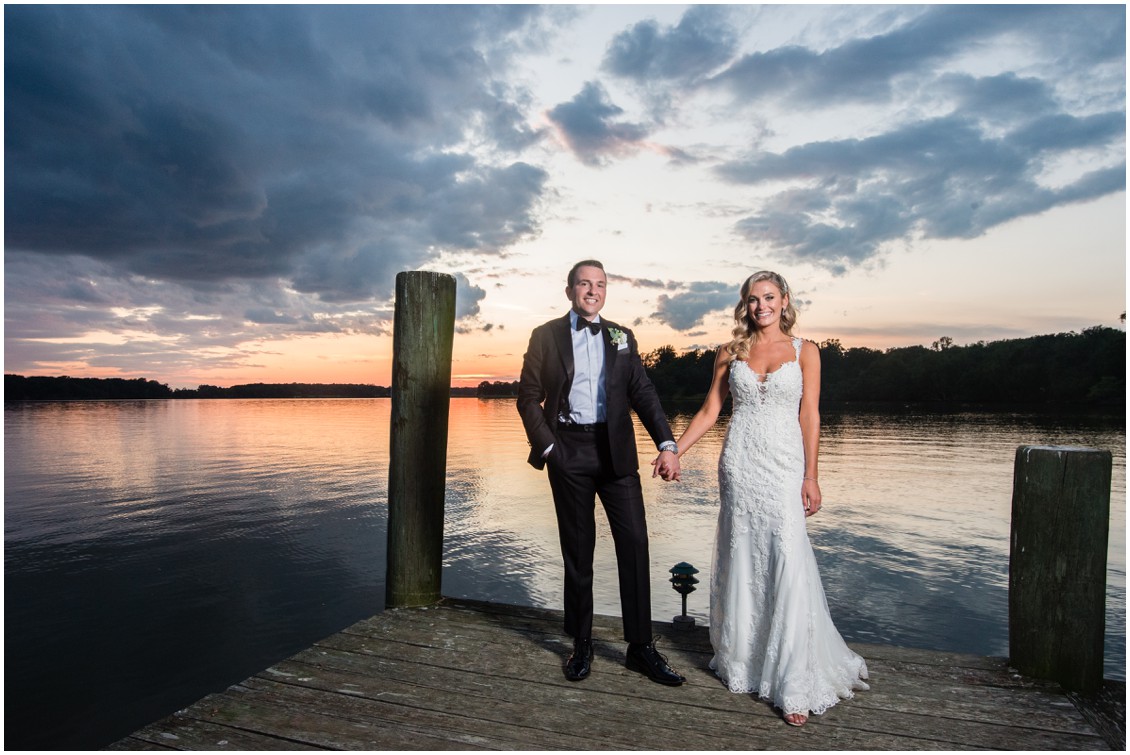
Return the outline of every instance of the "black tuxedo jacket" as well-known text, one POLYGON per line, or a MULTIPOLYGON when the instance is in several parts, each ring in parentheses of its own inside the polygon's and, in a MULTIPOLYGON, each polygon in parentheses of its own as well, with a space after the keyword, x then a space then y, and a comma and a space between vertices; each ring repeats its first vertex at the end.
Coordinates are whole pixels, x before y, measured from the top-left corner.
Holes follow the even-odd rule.
MULTIPOLYGON (((657 446, 673 437, 655 388, 646 375, 634 336, 630 330, 602 318, 601 333, 605 347, 604 374, 607 416, 607 430, 614 472, 619 477, 638 471, 639 462, 630 410, 634 410, 657 446), (612 341, 609 329, 619 330, 626 335, 627 345, 622 348, 612 341)), ((555 440, 559 413, 568 412, 568 397, 574 374, 574 361, 569 313, 563 317, 545 323, 533 331, 523 362, 518 393, 517 405, 531 448, 528 462, 541 470, 545 464, 543 453, 555 440)))

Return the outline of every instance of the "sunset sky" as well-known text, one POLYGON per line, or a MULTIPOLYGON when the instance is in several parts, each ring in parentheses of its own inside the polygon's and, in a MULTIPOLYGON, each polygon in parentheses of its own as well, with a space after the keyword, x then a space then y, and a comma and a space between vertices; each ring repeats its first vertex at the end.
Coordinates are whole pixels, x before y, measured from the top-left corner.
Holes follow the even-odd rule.
POLYGON ((925 344, 949 335, 957 344, 1119 326, 1126 299, 1126 9, 1121 5, 618 6, 5 6, 5 373, 148 378, 177 387, 265 382, 389 383, 395 273, 422 268, 456 275, 459 295, 453 383, 516 379, 531 328, 567 310, 564 275, 575 260, 598 257, 611 275, 605 316, 633 328, 642 347, 711 348, 728 338, 739 284, 754 270, 775 269, 789 279, 801 306, 798 335, 875 348, 925 344))

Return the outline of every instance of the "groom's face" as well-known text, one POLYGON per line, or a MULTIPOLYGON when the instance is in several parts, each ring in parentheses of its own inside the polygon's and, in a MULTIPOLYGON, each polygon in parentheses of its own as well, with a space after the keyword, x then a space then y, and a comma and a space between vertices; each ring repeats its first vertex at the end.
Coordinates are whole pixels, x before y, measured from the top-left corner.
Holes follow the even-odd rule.
POLYGON ((572 303, 574 311, 590 320, 601 310, 605 302, 606 286, 606 275, 602 269, 594 266, 581 266, 576 270, 572 285, 566 288, 566 294, 572 303))

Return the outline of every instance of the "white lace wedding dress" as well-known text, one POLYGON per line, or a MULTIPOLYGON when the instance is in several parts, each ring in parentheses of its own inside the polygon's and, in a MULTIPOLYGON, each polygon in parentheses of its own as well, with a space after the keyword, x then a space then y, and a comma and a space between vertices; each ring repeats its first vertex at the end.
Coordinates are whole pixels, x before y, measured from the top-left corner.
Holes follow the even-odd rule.
POLYGON ((848 648, 832 622, 805 523, 801 494, 804 467, 804 454, 798 414, 803 382, 799 362, 801 339, 793 339, 797 360, 785 363, 775 371, 760 377, 743 360, 735 360, 729 369, 733 409, 719 463, 720 508, 710 589, 710 635, 715 654, 710 666, 733 692, 754 693, 778 706, 784 713, 820 714, 856 690, 868 689, 865 660, 848 648))

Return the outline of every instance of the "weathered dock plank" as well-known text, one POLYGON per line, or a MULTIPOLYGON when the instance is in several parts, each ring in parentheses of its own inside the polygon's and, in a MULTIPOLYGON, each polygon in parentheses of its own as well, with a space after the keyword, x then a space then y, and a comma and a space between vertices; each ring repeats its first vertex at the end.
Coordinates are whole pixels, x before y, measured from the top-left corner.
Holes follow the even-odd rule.
POLYGON ((688 679, 681 688, 659 686, 624 668, 619 618, 598 617, 594 627, 596 655, 592 677, 578 684, 565 681, 560 666, 571 645, 561 633, 561 612, 446 598, 439 607, 395 609, 361 621, 227 690, 212 695, 115 743, 110 749, 247 750, 265 749, 594 750, 880 750, 1109 750, 1102 736, 1057 685, 1021 678, 1001 659, 871 645, 852 645, 868 660, 872 687, 798 729, 786 726, 771 706, 751 696, 730 694, 706 666, 712 654, 705 627, 682 631, 658 622, 659 648, 688 679))

